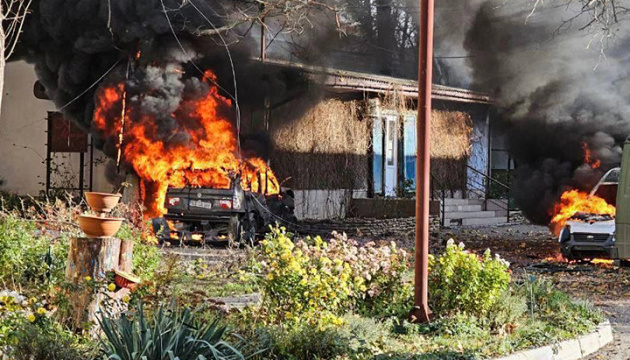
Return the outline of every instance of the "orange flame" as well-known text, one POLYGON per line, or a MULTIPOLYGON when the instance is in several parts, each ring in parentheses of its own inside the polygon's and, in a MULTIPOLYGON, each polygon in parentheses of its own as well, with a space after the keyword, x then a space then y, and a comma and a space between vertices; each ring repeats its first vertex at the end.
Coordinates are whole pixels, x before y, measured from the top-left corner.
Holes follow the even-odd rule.
POLYGON ((589 165, 592 169, 596 169, 600 167, 601 163, 601 161, 597 159, 593 159, 591 150, 589 148, 586 142, 582 142, 581 145, 584 152, 584 162, 589 165))
POLYGON ((555 234, 558 235, 569 219, 579 212, 582 212, 590 214, 598 214, 602 215, 607 214, 614 217, 616 213, 616 209, 615 206, 608 204, 604 199, 597 196, 592 196, 587 193, 576 190, 569 190, 562 194, 560 202, 556 204, 553 211, 554 215, 549 226, 555 234))
MULTIPOLYGON (((242 176, 242 185, 245 190, 269 194, 278 194, 279 186, 276 177, 265 161, 257 157, 240 157, 237 139, 232 125, 221 110, 231 106, 230 101, 218 94, 218 90, 214 83, 216 76, 208 70, 202 80, 208 84, 208 91, 203 96, 192 99, 183 99, 175 112, 171 116, 175 124, 177 134, 185 134, 189 140, 185 142, 169 143, 167 139, 161 139, 158 135, 157 123, 152 115, 140 111, 127 102, 124 136, 121 149, 124 160, 131 165, 141 180, 141 196, 147 209, 147 216, 152 217, 163 215, 166 211, 164 204, 168 188, 190 186, 195 187, 230 188, 229 174, 240 172, 242 176)), ((124 83, 102 87, 98 90, 94 118, 95 126, 105 138, 117 139, 122 132, 120 115, 122 110, 123 95, 126 90, 124 83)))

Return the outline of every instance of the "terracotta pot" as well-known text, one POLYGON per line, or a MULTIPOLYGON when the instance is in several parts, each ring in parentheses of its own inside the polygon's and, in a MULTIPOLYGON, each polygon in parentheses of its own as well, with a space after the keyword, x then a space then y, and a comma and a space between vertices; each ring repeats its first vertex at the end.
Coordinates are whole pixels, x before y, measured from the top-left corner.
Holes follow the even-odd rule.
POLYGON ((121 227, 122 223, 125 219, 123 218, 107 218, 90 215, 79 215, 79 223, 80 227, 83 231, 88 237, 111 237, 115 235, 121 227))
POLYGON ((85 197, 87 202, 91 209, 97 212, 110 212, 113 208, 117 206, 122 196, 121 194, 117 194, 94 192, 85 192, 85 197))
POLYGON ((140 282, 139 278, 131 274, 122 271, 116 270, 115 273, 114 281, 117 286, 121 288, 127 288, 131 290, 134 290, 140 282))

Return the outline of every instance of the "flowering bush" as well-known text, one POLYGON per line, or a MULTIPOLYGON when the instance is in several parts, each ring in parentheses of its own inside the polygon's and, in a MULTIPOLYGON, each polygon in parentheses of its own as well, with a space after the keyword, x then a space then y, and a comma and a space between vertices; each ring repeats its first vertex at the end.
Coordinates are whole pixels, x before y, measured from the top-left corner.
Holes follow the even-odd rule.
POLYGON ((463 244, 456 245, 453 240, 449 240, 445 252, 436 258, 430 256, 429 263, 429 282, 431 307, 434 312, 441 316, 448 316, 459 313, 481 317, 486 315, 488 311, 496 302, 509 285, 510 279, 509 263, 501 258, 496 254, 492 257, 489 249, 481 256, 466 251, 463 244))
POLYGON ((357 243, 348 239, 345 235, 335 234, 329 242, 324 242, 320 237, 310 238, 294 242, 291 235, 283 228, 274 228, 262 242, 254 268, 261 277, 261 285, 265 298, 264 305, 270 322, 282 322, 288 320, 303 320, 323 326, 342 324, 340 315, 354 308, 367 312, 386 309, 400 292, 399 288, 410 289, 402 280, 403 273, 408 269, 407 255, 405 251, 397 249, 395 245, 377 247, 373 242, 359 248, 357 243))

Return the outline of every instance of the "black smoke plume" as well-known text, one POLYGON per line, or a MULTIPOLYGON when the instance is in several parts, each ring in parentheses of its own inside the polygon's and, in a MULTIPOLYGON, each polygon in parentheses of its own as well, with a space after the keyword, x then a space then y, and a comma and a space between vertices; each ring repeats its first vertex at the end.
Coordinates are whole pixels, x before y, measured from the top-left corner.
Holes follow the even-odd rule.
MULTIPOLYGON (((26 22, 19 49, 19 57, 34 64, 38 78, 45 88, 48 96, 66 116, 87 130, 94 130, 92 119, 95 107, 95 95, 103 84, 126 83, 130 102, 151 114, 169 115, 182 100, 182 96, 195 90, 191 88, 208 68, 218 75, 217 81, 222 89, 221 95, 235 100, 236 96, 232 65, 236 76, 240 108, 261 108, 267 98, 273 103, 295 89, 307 86, 304 77, 297 71, 279 67, 265 67, 255 60, 260 49, 251 35, 251 27, 245 26, 223 33, 223 38, 216 35, 200 35, 200 30, 210 30, 225 26, 229 17, 226 11, 235 10, 234 5, 245 1, 211 0, 196 0, 193 7, 189 1, 167 0, 35 0, 33 10, 26 22), (231 59, 225 49, 228 43, 231 59)), ((167 116, 158 116, 160 133, 155 140, 181 142, 187 139, 171 135, 175 128, 174 121, 167 116)), ((111 156, 115 154, 113 139, 101 139, 100 146, 111 156)), ((235 108, 230 118, 236 120, 235 108)))
POLYGON ((614 38, 603 38, 596 27, 586 27, 589 17, 578 17, 569 23, 563 22, 579 13, 581 5, 572 3, 559 7, 553 2, 542 2, 532 15, 532 2, 487 1, 480 8, 466 37, 465 46, 469 53, 475 88, 491 92, 496 102, 500 124, 507 136, 509 149, 518 165, 512 189, 518 203, 528 218, 540 224, 548 223, 553 205, 563 191, 574 187, 588 192, 606 170, 619 165, 622 144, 630 132, 630 106, 627 99, 630 93, 630 79, 628 75, 630 34, 621 27, 614 38), (595 169, 585 162, 584 145, 590 149, 593 158, 600 161, 601 165, 595 169))

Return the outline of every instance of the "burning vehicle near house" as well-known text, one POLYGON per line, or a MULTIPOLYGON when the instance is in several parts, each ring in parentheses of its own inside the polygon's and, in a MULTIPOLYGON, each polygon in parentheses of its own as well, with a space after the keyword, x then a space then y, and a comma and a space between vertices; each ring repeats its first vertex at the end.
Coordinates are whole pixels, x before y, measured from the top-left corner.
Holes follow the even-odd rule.
POLYGON ((291 190, 284 190, 281 194, 267 195, 264 190, 260 193, 242 190, 240 175, 231 175, 229 189, 203 188, 170 188, 167 192, 165 205, 167 212, 164 217, 153 221, 160 236, 160 240, 165 241, 184 243, 224 243, 231 242, 247 244, 254 244, 259 234, 265 231, 273 222, 286 223, 292 223, 296 221, 294 213, 294 198, 291 190))
POLYGON ((556 214, 552 221, 552 227, 558 228, 559 240, 563 257, 568 260, 575 260, 599 258, 605 258, 614 259, 618 258, 615 229, 616 201, 621 168, 613 168, 606 173, 589 194, 575 190, 568 191, 563 194, 560 202, 556 207, 556 214))

